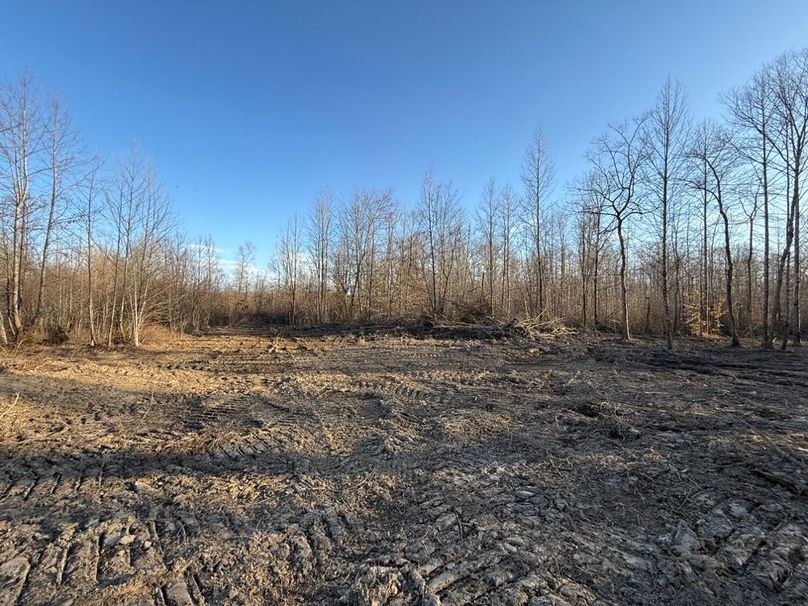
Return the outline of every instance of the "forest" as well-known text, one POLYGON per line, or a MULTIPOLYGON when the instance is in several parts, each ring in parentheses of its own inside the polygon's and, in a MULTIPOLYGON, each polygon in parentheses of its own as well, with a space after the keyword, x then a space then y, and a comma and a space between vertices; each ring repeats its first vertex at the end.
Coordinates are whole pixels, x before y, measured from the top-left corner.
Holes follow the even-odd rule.
POLYGON ((307 213, 295 214, 282 226, 268 267, 256 267, 256 245, 245 241, 231 271, 226 271, 212 237, 187 237, 154 166, 137 146, 123 160, 93 156, 62 101, 25 74, 3 85, 0 98, 0 269, 4 293, 0 319, 1 344, 32 340, 140 344, 143 326, 153 322, 181 332, 229 323, 253 314, 292 325, 368 322, 425 318, 473 322, 525 319, 615 331, 628 340, 634 332, 664 336, 671 345, 674 335, 723 335, 735 346, 745 337, 765 347, 800 344, 803 305, 801 251, 801 185, 808 141, 808 49, 784 52, 722 97, 723 118, 702 120, 690 113, 685 85, 669 77, 646 112, 607 124, 584 153, 581 176, 571 183, 555 182, 552 148, 540 128, 527 137, 520 183, 501 183, 492 178, 480 193, 457 191, 447 177, 430 168, 425 172, 418 201, 397 200, 392 191, 359 187, 347 193, 321 189, 307 213))

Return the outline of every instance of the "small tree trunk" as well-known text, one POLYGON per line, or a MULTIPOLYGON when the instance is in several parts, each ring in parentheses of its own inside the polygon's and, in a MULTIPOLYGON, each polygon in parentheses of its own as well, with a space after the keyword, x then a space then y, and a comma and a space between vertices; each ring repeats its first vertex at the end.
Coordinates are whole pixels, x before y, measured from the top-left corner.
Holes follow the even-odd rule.
MULTIPOLYGON (((792 329, 794 346, 801 346, 801 309, 800 305, 801 289, 800 239, 800 211, 799 188, 799 170, 795 170, 793 201, 794 245, 794 280, 793 303, 793 325, 792 329)), ((800 166, 798 157, 795 165, 800 166)))
POLYGON ((769 214, 768 168, 766 152, 766 138, 764 134, 763 139, 763 167, 764 225, 763 280, 762 307, 762 326, 761 347, 765 349, 772 349, 772 336, 770 331, 769 312, 770 278, 770 251, 769 214))
POLYGON ((724 238, 726 262, 726 302, 729 324, 731 335, 731 347, 740 347, 740 342, 738 336, 732 296, 733 269, 733 265, 731 249, 729 221, 722 202, 720 198, 720 189, 719 192, 719 209, 724 225, 724 238))
POLYGON ((667 219, 665 219, 663 229, 663 240, 662 263, 662 292, 664 312, 664 317, 666 341, 666 345, 668 349, 673 349, 673 343, 672 338, 673 326, 669 298, 668 275, 667 242, 667 219))
POLYGON ((786 241, 778 263, 778 269, 770 320, 770 330, 768 347, 772 346, 777 325, 780 320, 782 307, 782 295, 784 278, 788 271, 786 266, 789 260, 792 242, 794 234, 793 225, 793 213, 789 211, 789 215, 786 225, 786 241))
MULTIPOLYGON (((702 204, 703 208, 702 217, 703 221, 702 226, 702 263, 700 285, 700 307, 699 338, 704 335, 705 329, 709 334, 710 328, 708 297, 708 256, 707 211, 707 191, 705 187, 703 194, 702 204)), ((707 174, 706 159, 704 165, 704 176, 706 181, 707 174)))
POLYGON ((753 249, 753 236, 754 232, 753 225, 753 218, 750 216, 748 252, 746 262, 747 278, 746 301, 747 329, 747 335, 751 337, 753 333, 753 323, 752 312, 753 308, 752 293, 752 285, 753 277, 752 273, 753 249))
POLYGON ((41 261, 39 271, 39 278, 35 311, 30 324, 36 323, 41 317, 44 299, 45 283, 45 275, 51 237, 54 225, 56 204, 57 200, 57 188, 58 172, 56 166, 56 158, 51 158, 54 165, 52 169, 52 180, 49 209, 43 245, 41 261))
POLYGON ((618 217, 617 222, 617 230, 619 242, 620 254, 620 288, 621 296, 622 316, 621 320, 622 326, 622 336, 625 341, 630 341, 631 339, 629 320, 626 279, 627 265, 627 256, 626 245, 623 232, 622 219, 618 217))
POLYGON ((597 329, 599 322, 599 316, 598 312, 599 308, 599 276, 600 254, 600 229, 601 217, 599 212, 596 219, 596 233, 594 259, 593 276, 593 292, 592 296, 593 300, 593 326, 597 329))
POLYGON ((88 320, 90 335, 90 345, 94 347, 97 343, 94 314, 93 280, 92 269, 92 235, 91 213, 91 203, 88 208, 87 239, 87 254, 86 261, 87 277, 88 299, 88 320))
POLYGON ((15 204, 12 245, 12 268, 9 311, 11 329, 15 339, 20 340, 23 325, 20 307, 21 289, 22 251, 24 247, 24 222, 23 218, 24 212, 24 201, 16 200, 15 204))

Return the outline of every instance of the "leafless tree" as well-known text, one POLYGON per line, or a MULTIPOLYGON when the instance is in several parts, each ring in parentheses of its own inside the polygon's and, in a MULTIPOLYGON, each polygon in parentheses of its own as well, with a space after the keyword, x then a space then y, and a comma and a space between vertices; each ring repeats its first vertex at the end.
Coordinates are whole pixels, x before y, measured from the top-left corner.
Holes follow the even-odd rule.
POLYGON ((372 269, 379 237, 385 224, 385 219, 391 211, 392 198, 389 192, 378 193, 372 190, 357 190, 343 207, 339 216, 338 225, 339 240, 337 257, 335 261, 335 277, 343 304, 345 317, 353 321, 364 303, 367 314, 370 307, 368 295, 372 289, 372 269))
POLYGON ((770 68, 764 68, 756 73, 744 86, 736 90, 725 99, 732 120, 739 129, 738 145, 740 153, 753 164, 755 179, 759 181, 763 204, 763 224, 764 245, 762 257, 763 271, 763 282, 761 302, 762 319, 761 336, 761 347, 771 349, 773 333, 770 329, 769 313, 770 301, 770 198, 771 186, 770 182, 772 146, 769 141, 772 135, 771 126, 774 100, 773 87, 770 68))
POLYGON ((457 268, 463 232, 462 216, 457 193, 450 183, 438 182, 431 167, 424 177, 418 211, 420 227, 426 247, 426 263, 425 272, 427 287, 428 313, 439 318, 447 313, 447 298, 449 286, 457 268))
POLYGON ((239 245, 237 251, 235 280, 236 278, 236 294, 245 301, 249 291, 251 270, 255 262, 256 247, 251 241, 246 241, 239 245))
POLYGON ((297 318, 300 275, 300 264, 302 253, 302 236, 300 223, 296 213, 287 223, 281 236, 277 258, 277 264, 281 282, 288 300, 288 322, 293 325, 297 323, 297 318))
POLYGON ((603 211, 609 222, 609 227, 616 232, 619 244, 620 262, 621 324, 623 337, 626 341, 631 339, 627 286, 628 256, 627 235, 626 231, 631 218, 644 212, 643 206, 637 196, 641 177, 641 170, 647 158, 647 147, 642 134, 647 115, 633 120, 610 125, 608 132, 597 139, 588 157, 593 169, 593 175, 586 185, 592 188, 591 193, 604 200, 603 211))
POLYGON ((672 206, 678 191, 678 186, 682 181, 682 171, 688 126, 687 121, 686 94, 682 85, 669 77, 658 95, 655 107, 649 115, 647 125, 648 142, 647 146, 650 171, 650 186, 658 205, 660 240, 660 271, 666 341, 669 349, 673 347, 673 325, 669 293, 669 259, 672 206))
POLYGON ((737 165, 737 158, 730 132, 713 122, 707 121, 699 125, 694 134, 694 139, 690 155, 696 163, 707 167, 707 178, 695 180, 695 186, 705 192, 716 204, 723 223, 725 263, 725 277, 726 311, 731 337, 731 346, 736 347, 740 346, 733 302, 733 274, 734 268, 731 243, 732 237, 728 213, 727 185, 737 165))
POLYGON ((500 212, 500 201, 495 181, 492 177, 484 186, 482 197, 477 212, 478 229, 480 236, 484 261, 483 280, 484 286, 483 290, 488 312, 492 315, 496 313, 496 304, 495 287, 497 270, 496 265, 499 252, 499 242, 497 225, 500 212))
POLYGON ((589 294, 591 282, 592 323, 596 328, 599 323, 599 282, 601 261, 607 241, 603 228, 604 208, 605 201, 600 193, 596 182, 598 175, 593 172, 584 176, 579 184, 572 189, 576 193, 576 209, 579 271, 581 282, 581 323, 587 326, 589 317, 588 310, 589 294))
POLYGON ((28 74, 23 74, 16 82, 6 83, 0 94, 0 180, 6 197, 12 202, 11 244, 8 298, 9 319, 12 334, 17 340, 21 337, 24 326, 23 318, 24 276, 26 257, 31 238, 31 226, 36 200, 32 192, 33 182, 43 169, 41 160, 46 138, 46 127, 38 102, 38 91, 28 74))
POLYGON ((327 317, 327 308, 328 278, 330 270, 330 256, 334 235, 333 194, 326 190, 319 193, 316 198, 314 207, 310 213, 308 234, 310 255, 312 259, 317 296, 316 306, 318 323, 323 323, 327 317))
POLYGON ((51 101, 50 112, 46 128, 46 157, 49 186, 44 232, 39 269, 36 305, 30 324, 40 321, 44 301, 45 285, 45 274, 56 223, 64 219, 68 211, 68 197, 77 184, 77 179, 73 173, 79 164, 78 136, 71 126, 69 117, 57 97, 51 101))
POLYGON ((787 342, 789 329, 793 332, 794 344, 801 345, 801 263, 800 236, 801 214, 800 204, 801 192, 801 178, 806 162, 806 145, 808 145, 808 49, 784 53, 774 64, 775 86, 775 114, 780 124, 782 139, 772 138, 773 145, 783 160, 791 181, 791 193, 789 231, 793 233, 791 238, 787 238, 787 243, 793 243, 793 273, 794 279, 792 303, 794 311, 785 313, 785 326, 783 334, 783 349, 787 342))
POLYGON ((509 318, 513 315, 512 302, 512 280, 514 256, 513 251, 513 242, 515 227, 516 196, 510 185, 506 185, 501 188, 499 196, 499 226, 502 255, 501 269, 502 283, 500 308, 504 316, 509 318))
POLYGON ((96 202, 98 195, 98 182, 100 166, 100 161, 97 157, 91 161, 89 173, 85 176, 84 190, 83 194, 85 201, 84 213, 85 259, 86 266, 88 327, 90 336, 90 345, 95 346, 97 342, 93 272, 93 256, 95 245, 93 232, 95 219, 97 212, 96 202))
POLYGON ((544 288, 543 237, 543 215, 553 188, 554 174, 554 165, 544 133, 541 129, 537 128, 526 151, 522 169, 522 179, 525 190, 522 208, 523 222, 529 235, 532 251, 532 267, 531 272, 534 277, 531 289, 533 293, 531 314, 540 317, 544 314, 545 303, 544 288))

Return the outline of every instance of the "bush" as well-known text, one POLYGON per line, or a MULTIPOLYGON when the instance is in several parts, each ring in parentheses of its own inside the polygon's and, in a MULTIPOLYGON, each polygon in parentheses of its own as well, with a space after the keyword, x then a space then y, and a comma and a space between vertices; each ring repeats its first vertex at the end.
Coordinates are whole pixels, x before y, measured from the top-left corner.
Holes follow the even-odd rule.
POLYGON ((50 345, 61 345, 67 342, 69 339, 68 331, 62 326, 58 324, 48 324, 45 328, 43 343, 50 345))

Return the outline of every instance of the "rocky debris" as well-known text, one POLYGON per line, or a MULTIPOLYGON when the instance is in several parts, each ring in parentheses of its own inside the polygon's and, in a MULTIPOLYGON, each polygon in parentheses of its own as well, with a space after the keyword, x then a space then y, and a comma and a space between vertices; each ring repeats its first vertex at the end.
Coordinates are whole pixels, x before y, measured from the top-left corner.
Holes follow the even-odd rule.
POLYGON ((400 571, 384 566, 363 566, 358 577, 340 599, 340 603, 356 606, 382 606, 391 602, 400 592, 404 583, 403 576, 400 571))

